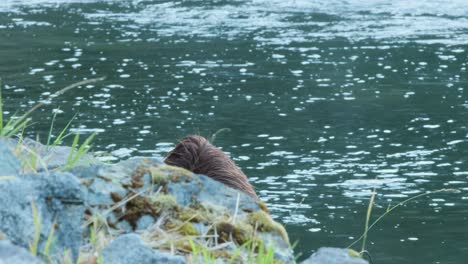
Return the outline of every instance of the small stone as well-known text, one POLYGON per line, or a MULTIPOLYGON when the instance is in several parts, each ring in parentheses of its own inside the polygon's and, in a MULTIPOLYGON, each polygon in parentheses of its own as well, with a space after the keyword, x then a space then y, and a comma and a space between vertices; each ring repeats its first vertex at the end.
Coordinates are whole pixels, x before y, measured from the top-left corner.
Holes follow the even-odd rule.
POLYGON ((177 256, 155 250, 144 244, 138 235, 132 233, 130 234, 122 235, 114 240, 102 251, 103 263, 122 264, 134 263, 145 264, 159 263, 174 264, 185 264, 186 262, 182 256, 177 256))
POLYGON ((362 258, 350 256, 348 249, 336 248, 326 247, 317 249, 319 250, 313 254, 307 259, 300 264, 368 264, 368 262, 362 258))
POLYGON ((136 229, 139 230, 146 229, 152 226, 155 222, 154 218, 152 216, 148 215, 143 215, 137 222, 137 224, 136 229))
POLYGON ((10 241, 4 240, 0 242, 0 264, 39 264, 44 263, 37 258, 33 256, 25 249, 20 247, 13 244, 10 241))

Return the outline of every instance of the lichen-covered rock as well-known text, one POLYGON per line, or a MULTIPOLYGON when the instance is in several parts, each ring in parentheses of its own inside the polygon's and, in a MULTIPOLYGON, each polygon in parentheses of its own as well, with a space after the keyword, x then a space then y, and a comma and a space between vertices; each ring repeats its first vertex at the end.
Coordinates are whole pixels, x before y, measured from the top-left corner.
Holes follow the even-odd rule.
POLYGON ((108 264, 126 264, 130 263, 149 264, 157 263, 178 264, 186 264, 185 258, 158 251, 144 244, 144 243, 137 234, 127 234, 118 237, 114 240, 103 250, 102 255, 103 263, 108 264))
MULTIPOLYGON (((272 219, 261 201, 240 191, 231 188, 206 176, 194 174, 184 169, 165 165, 159 159, 135 158, 112 165, 96 165, 88 167, 77 167, 69 171, 79 177, 89 190, 88 203, 90 213, 104 216, 109 227, 105 232, 112 233, 122 233, 137 232, 148 245, 161 251, 171 251, 181 255, 189 255, 196 251, 193 247, 193 243, 198 244, 219 259, 219 263, 227 262, 237 249, 242 248, 238 260, 245 260, 253 248, 263 247, 267 250, 271 245, 275 250, 274 255, 275 259, 287 263, 294 263, 294 257, 285 228, 272 219), (227 244, 218 249, 220 244, 227 244), (113 211, 105 211, 110 207, 113 211)), ((193 256, 194 260, 199 256, 193 256)))
POLYGON ((6 240, 0 240, 0 264, 42 264, 43 262, 39 259, 31 255, 28 251, 21 247, 17 246, 6 240))
POLYGON ((368 262, 360 257, 351 256, 350 251, 351 250, 339 248, 324 247, 318 249, 318 251, 313 254, 307 259, 300 264, 368 264, 368 262))
POLYGON ((40 162, 41 166, 31 166, 26 170, 20 168, 18 159, 25 159, 25 152, 17 151, 11 155, 12 141, 0 147, 0 163, 0 173, 6 166, 13 175, 0 181, 0 204, 9 206, 0 206, 0 233, 19 247, 27 248, 34 240, 34 235, 39 229, 34 224, 33 206, 39 212, 40 220, 38 254, 42 255, 49 235, 54 230, 53 252, 49 252, 49 257, 64 256, 68 250, 73 262, 78 258, 93 263, 102 259, 106 263, 185 263, 186 258, 190 262, 208 258, 216 259, 216 263, 227 263, 234 258, 236 263, 251 262, 254 256, 273 247, 274 251, 269 262, 284 263, 295 263, 286 231, 282 225, 274 221, 261 201, 238 190, 233 189, 204 175, 198 175, 181 168, 169 166, 154 158, 136 158, 113 164, 98 163, 74 167, 64 171, 65 157, 72 150, 63 148, 48 148, 34 141, 23 141, 27 146, 46 158, 40 162), (31 174, 20 174, 29 170, 31 174), (7 160, 5 153, 10 155, 7 160))

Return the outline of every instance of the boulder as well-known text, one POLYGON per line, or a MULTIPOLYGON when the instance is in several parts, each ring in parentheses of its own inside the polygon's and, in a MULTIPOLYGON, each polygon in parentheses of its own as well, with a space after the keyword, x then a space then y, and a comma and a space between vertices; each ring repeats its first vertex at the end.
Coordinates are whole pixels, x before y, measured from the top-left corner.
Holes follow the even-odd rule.
MULTIPOLYGON (((198 175, 181 168, 169 166, 154 158, 133 158, 116 164, 108 165, 99 164, 85 167, 77 167, 69 170, 87 186, 89 193, 87 203, 92 214, 103 216, 110 227, 110 232, 125 233, 137 232, 140 240, 161 252, 170 250, 183 255, 187 255, 187 249, 192 247, 191 242, 206 246, 215 254, 229 257, 238 247, 252 239, 266 248, 273 244, 275 249, 275 258, 286 263, 293 263, 294 259, 285 228, 272 219, 262 202, 238 190, 233 189, 204 175, 198 175), (102 210, 110 207, 115 209, 111 211, 102 210), (219 250, 212 250, 224 243, 219 250), (223 238, 212 239, 217 235, 223 238)), ((247 258, 248 252, 247 248, 242 248, 243 252, 240 257, 247 258)), ((106 259, 111 259, 111 253, 106 253, 106 259)))
POLYGON ((259 200, 240 191, 229 187, 204 175, 198 175, 184 169, 167 165, 157 158, 134 158, 114 164, 104 164, 97 162, 78 163, 74 168, 68 168, 66 158, 71 148, 49 148, 31 140, 23 140, 20 147, 11 152, 17 142, 1 140, 0 145, 0 172, 8 172, 10 177, 3 177, 0 181, 0 204, 5 205, 0 207, 0 234, 16 245, 26 249, 35 239, 35 234, 39 233, 37 255, 58 260, 68 254, 73 263, 79 258, 94 261, 101 259, 106 263, 183 263, 206 258, 206 253, 218 263, 227 263, 233 258, 240 262, 252 261, 252 251, 266 252, 272 245, 274 259, 287 263, 294 263, 294 256, 287 233, 283 226, 272 219, 265 205, 259 200), (23 169, 20 161, 29 158, 26 149, 35 151, 40 162, 23 169), (53 242, 49 252, 43 251, 51 233, 53 242))
POLYGON ((352 256, 352 251, 348 249, 337 248, 327 247, 320 248, 307 259, 300 264, 369 264, 366 260, 356 256, 352 256))
MULTIPOLYGON (((86 190, 77 177, 69 173, 54 172, 50 173, 23 174, 0 181, 0 230, 10 241, 19 246, 27 248, 34 239, 35 232, 40 232, 38 251, 42 251, 52 229, 54 229, 55 249, 61 254, 69 249, 75 259, 78 257, 83 229, 81 225, 85 208, 86 190), (36 219, 40 226, 34 227, 33 207, 38 210, 36 219)), ((0 153, 1 158, 8 155, 9 151, 0 153)), ((0 143, 0 147, 5 145, 0 143)))

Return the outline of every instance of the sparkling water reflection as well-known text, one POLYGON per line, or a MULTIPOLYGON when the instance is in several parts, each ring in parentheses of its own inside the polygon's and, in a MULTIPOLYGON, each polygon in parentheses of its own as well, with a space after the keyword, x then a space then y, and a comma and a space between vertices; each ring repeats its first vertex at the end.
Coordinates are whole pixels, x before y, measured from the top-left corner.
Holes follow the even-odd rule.
MULTIPOLYGON (((184 134, 197 133, 208 136, 223 128, 231 129, 218 135, 215 143, 227 151, 251 179, 260 195, 269 205, 275 218, 286 224, 292 241, 300 240, 297 250, 307 255, 319 246, 347 246, 362 233, 368 198, 373 188, 377 190, 375 215, 384 213, 387 207, 424 192, 444 188, 456 188, 462 192, 423 197, 400 208, 388 216, 370 233, 368 249, 378 263, 462 263, 468 256, 467 238, 468 210, 467 124, 468 2, 463 0, 433 0, 420 2, 372 0, 358 1, 255 0, 247 1, 82 1, 13 0, 0 2, 0 71, 4 85, 5 113, 9 115, 28 108, 70 82, 105 75, 108 81, 82 87, 62 96, 34 116, 35 120, 51 120, 53 111, 60 113, 55 127, 63 127, 77 113, 73 131, 85 134, 98 132, 95 149, 113 154, 115 160, 135 155, 164 155, 184 134)), ((28 135, 46 138, 50 122, 42 122, 33 125, 28 135)))

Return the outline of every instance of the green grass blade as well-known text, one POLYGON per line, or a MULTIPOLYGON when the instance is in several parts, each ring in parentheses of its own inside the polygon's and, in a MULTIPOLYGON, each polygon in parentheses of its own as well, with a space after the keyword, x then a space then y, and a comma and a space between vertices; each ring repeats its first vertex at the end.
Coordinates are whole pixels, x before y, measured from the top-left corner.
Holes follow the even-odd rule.
POLYGON ((72 162, 75 150, 76 150, 76 146, 78 145, 79 137, 80 137, 78 133, 76 133, 71 148, 71 150, 69 154, 69 156, 66 163, 66 167, 67 167, 73 163, 70 162, 72 162))
POLYGON ((8 123, 4 130, 7 131, 4 133, 6 137, 9 137, 13 135, 20 129, 21 129, 22 125, 24 125, 30 121, 30 119, 27 119, 27 116, 28 115, 24 114, 10 124, 8 123))
MULTIPOLYGON (((4 136, 3 135, 7 132, 5 132, 7 128, 8 127, 12 125, 14 121, 14 119, 10 118, 7 123, 3 125, 3 127, 0 131, 0 135, 4 136)), ((17 110, 12 116, 12 117, 16 116, 17 112, 17 110)))
POLYGON ((104 264, 104 262, 103 257, 100 253, 97 258, 97 264, 104 264))
POLYGON ((50 147, 50 142, 51 138, 54 125, 56 117, 58 113, 58 111, 55 111, 53 115, 53 117, 51 123, 51 124, 48 135, 47 140, 46 147, 48 151, 49 145, 50 147))
POLYGON ((264 245, 262 244, 260 245, 259 246, 259 247, 257 255, 257 263, 259 264, 263 264, 263 262, 261 261, 264 255, 264 245))
POLYGON ((54 236, 56 225, 56 221, 54 221, 51 227, 51 229, 48 236, 46 243, 44 247, 43 253, 45 256, 49 256, 50 249, 53 241, 54 240, 54 236))
POLYGON ((190 245, 192 250, 192 256, 194 257, 194 261, 198 255, 199 251, 198 253, 198 248, 196 244, 191 240, 193 239, 190 239, 189 242, 190 245))
POLYGON ((96 134, 97 133, 92 133, 81 145, 76 152, 74 157, 71 162, 72 167, 81 157, 82 157, 89 151, 91 142, 94 138, 96 134))
POLYGON ((32 213, 34 229, 34 237, 31 245, 30 246, 30 253, 34 256, 36 256, 40 237, 41 223, 41 219, 34 201, 32 201, 31 204, 32 209, 32 213))
POLYGON ((236 260, 239 255, 240 254, 243 247, 243 246, 239 247, 232 253, 232 254, 230 258, 227 263, 229 264, 233 264, 236 260))
MULTIPOLYGON (((12 129, 12 126, 15 120, 12 118, 11 118, 7 121, 6 125, 5 123, 4 125, 2 121, 2 129, 0 131, 0 136, 5 136, 6 133, 11 129, 12 129)), ((17 115, 17 111, 15 111, 15 113, 11 116, 14 117, 17 115)), ((3 111, 2 113, 2 120, 3 118, 3 111)), ((2 103, 1 100, 0 103, 2 103)))
POLYGON ((16 149, 19 150, 22 145, 24 135, 25 127, 23 127, 22 132, 20 134, 16 145, 16 149))
POLYGON ((52 146, 55 146, 59 144, 63 139, 69 135, 69 134, 64 135, 77 115, 77 112, 67 124, 55 140, 52 144, 52 146))
POLYGON ((23 123, 17 124, 15 121, 11 126, 6 126, 4 130, 5 134, 3 135, 6 137, 11 137, 11 136, 16 134, 19 130, 24 130, 24 129, 29 122, 32 120, 28 119, 27 119, 22 122, 23 123))
POLYGON ((263 259, 262 263, 266 264, 273 263, 274 259, 274 248, 272 244, 268 247, 268 249, 264 258, 263 259))
POLYGON ((31 169, 34 172, 38 172, 36 171, 37 165, 37 154, 35 153, 30 153, 30 162, 29 162, 31 169))

